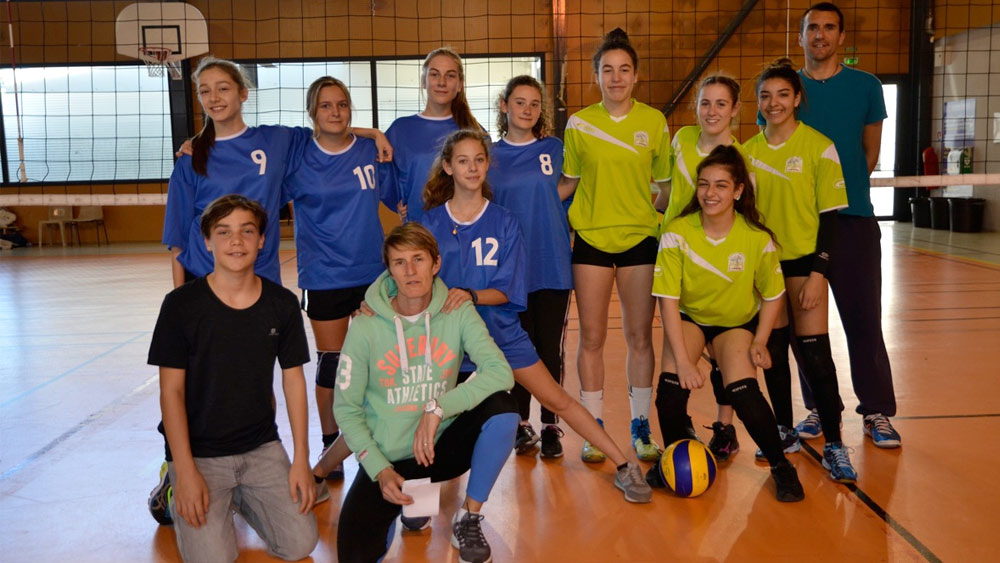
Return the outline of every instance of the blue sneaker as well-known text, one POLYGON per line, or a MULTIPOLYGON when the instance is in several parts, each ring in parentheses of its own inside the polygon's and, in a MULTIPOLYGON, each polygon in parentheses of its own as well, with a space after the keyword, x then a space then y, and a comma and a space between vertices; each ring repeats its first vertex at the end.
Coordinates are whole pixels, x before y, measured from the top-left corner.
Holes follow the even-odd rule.
POLYGON ((849 455, 849 450, 843 446, 841 442, 831 442, 824 445, 822 464, 824 468, 830 471, 829 477, 833 480, 842 483, 855 483, 857 479, 857 473, 853 467, 849 455))
POLYGON ((805 439, 811 439, 820 437, 823 433, 818 410, 812 409, 807 417, 795 426, 795 430, 800 438, 805 439))
MULTIPOLYGON (((778 425, 778 432, 782 447, 785 454, 795 453, 801 451, 801 442, 796 429, 787 427, 782 425, 778 425)), ((755 459, 759 461, 767 459, 759 447, 755 453, 755 459)))
POLYGON ((866 415, 863 419, 863 427, 864 433, 872 438, 875 446, 882 448, 898 448, 901 444, 901 440, 898 433, 891 424, 888 417, 880 413, 866 415))
POLYGON ((648 419, 644 417, 641 417, 631 420, 631 433, 632 443, 639 460, 648 462, 657 460, 661 452, 660 448, 651 438, 651 432, 648 419))

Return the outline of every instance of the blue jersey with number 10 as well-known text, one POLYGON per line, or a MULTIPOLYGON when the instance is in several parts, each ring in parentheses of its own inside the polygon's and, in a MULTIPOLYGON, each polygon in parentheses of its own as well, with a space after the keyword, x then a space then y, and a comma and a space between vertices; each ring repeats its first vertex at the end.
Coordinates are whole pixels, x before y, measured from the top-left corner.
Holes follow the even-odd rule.
POLYGON ((423 207, 422 193, 435 158, 440 154, 445 138, 459 128, 451 116, 443 118, 431 118, 417 114, 396 119, 385 133, 393 148, 393 162, 395 170, 396 201, 402 201, 407 207, 407 221, 419 221, 424 212, 423 207))
POLYGON ((517 145, 504 139, 493 145, 488 179, 497 203, 514 213, 520 224, 525 240, 530 241, 526 246, 527 261, 524 270, 527 292, 532 292, 542 289, 572 289, 572 282, 570 234, 566 208, 560 200, 557 186, 563 163, 563 144, 557 137, 548 137, 517 145))
POLYGON ((292 128, 281 126, 260 126, 247 128, 237 135, 217 139, 208 156, 206 177, 194 172, 190 156, 184 155, 177 161, 169 182, 162 243, 183 249, 177 258, 186 270, 199 277, 212 272, 214 268, 214 259, 207 249, 200 228, 201 214, 210 203, 219 197, 235 193, 256 201, 262 205, 268 216, 264 245, 255 262, 255 273, 280 285, 280 265, 278 259, 280 236, 279 212, 288 199, 283 195, 282 184, 285 177, 287 163, 300 154, 304 143, 309 139, 311 132, 308 128, 292 128))
POLYGON ((302 159, 291 165, 284 189, 294 204, 299 288, 311 290, 326 290, 347 288, 371 284, 385 268, 380 257, 383 232, 378 211, 378 194, 383 193, 388 164, 376 163, 377 151, 374 141, 356 137, 348 147, 336 153, 325 151, 314 139, 306 145, 302 159))
MULTIPOLYGON (((446 204, 427 211, 420 220, 434 236, 438 243, 442 264, 439 276, 449 288, 466 288, 475 290, 496 289, 507 295, 508 302, 502 305, 480 305, 476 307, 491 335, 513 369, 528 367, 539 360, 533 346, 520 324, 518 312, 525 310, 527 301, 524 279, 525 257, 520 228, 514 214, 498 205, 488 202, 478 217, 466 223, 455 221, 446 204)), ((466 358, 461 369, 472 372, 474 365, 466 358)))

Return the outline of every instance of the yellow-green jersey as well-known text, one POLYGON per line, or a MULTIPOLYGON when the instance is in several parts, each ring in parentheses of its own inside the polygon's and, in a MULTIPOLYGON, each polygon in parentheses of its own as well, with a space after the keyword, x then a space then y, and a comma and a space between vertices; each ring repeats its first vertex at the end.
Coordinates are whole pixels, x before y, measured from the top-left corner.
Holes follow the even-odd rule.
MULTIPOLYGON (((671 143, 671 173, 669 202, 662 223, 661 230, 687 206, 695 194, 697 186, 697 168, 703 159, 708 156, 708 152, 703 152, 698 146, 698 140, 702 131, 701 126, 684 126, 676 132, 671 143)), ((742 145, 733 137, 732 144, 745 156, 742 145)))
POLYGON ((768 233, 752 228, 738 212, 730 232, 722 240, 714 240, 707 236, 702 225, 700 211, 671 220, 660 238, 659 251, 654 269, 652 291, 654 296, 679 300, 679 309, 700 325, 726 327, 737 327, 751 320, 758 313, 761 298, 768 301, 780 298, 786 290, 775 244, 768 233))
POLYGON ((794 132, 783 144, 777 146, 769 145, 762 131, 745 143, 744 148, 751 164, 751 172, 755 179, 757 205, 765 223, 775 234, 780 247, 780 260, 789 260, 799 258, 815 252, 820 213, 847 208, 848 202, 842 170, 837 150, 831 140, 806 124, 800 122, 794 132))
POLYGON ((574 230, 591 246, 608 253, 619 253, 631 248, 649 236, 658 236, 659 217, 652 204, 651 179, 661 183, 670 177, 669 132, 664 115, 659 111, 632 99, 633 108, 623 117, 612 117, 601 102, 587 107, 570 116, 565 131, 565 155, 562 172, 565 176, 580 179, 569 212, 569 221, 574 230))

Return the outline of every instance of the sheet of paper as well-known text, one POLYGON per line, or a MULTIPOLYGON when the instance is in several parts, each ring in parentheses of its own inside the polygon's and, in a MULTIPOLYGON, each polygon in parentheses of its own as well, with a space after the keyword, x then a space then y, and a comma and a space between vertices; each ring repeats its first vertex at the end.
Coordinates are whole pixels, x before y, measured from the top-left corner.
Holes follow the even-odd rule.
POLYGON ((410 517, 416 517, 435 516, 439 513, 441 483, 432 483, 430 478, 405 480, 402 489, 403 493, 412 497, 415 503, 408 505, 404 505, 402 510, 403 516, 410 517))

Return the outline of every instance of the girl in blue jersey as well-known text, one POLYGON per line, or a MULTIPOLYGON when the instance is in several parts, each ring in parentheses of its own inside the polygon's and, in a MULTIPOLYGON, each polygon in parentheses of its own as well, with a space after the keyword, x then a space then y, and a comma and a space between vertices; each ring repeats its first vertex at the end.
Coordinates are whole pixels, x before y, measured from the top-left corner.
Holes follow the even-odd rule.
POLYGON ((290 164, 284 187, 287 195, 293 202, 295 213, 295 234, 299 286, 302 290, 302 307, 310 320, 317 348, 317 362, 315 394, 325 448, 330 446, 339 434, 332 410, 336 371, 350 316, 358 308, 367 288, 383 270, 381 251, 383 232, 378 213, 378 195, 385 195, 384 179, 387 165, 377 163, 379 152, 373 140, 355 136, 351 130, 352 102, 346 85, 336 78, 325 76, 313 81, 307 92, 306 107, 313 124, 312 139, 303 146, 302 154, 290 164))
MULTIPOLYGON (((638 78, 638 57, 625 32, 618 28, 609 32, 593 56, 593 69, 603 100, 571 115, 564 135, 566 150, 559 190, 563 198, 575 195, 569 210, 569 222, 576 232, 572 256, 574 286, 580 321, 580 341, 577 357, 582 402, 595 418, 601 419, 605 373, 603 352, 608 330, 609 308, 613 288, 617 285, 626 349, 625 375, 628 380, 632 444, 641 460, 650 461, 657 459, 660 449, 650 436, 649 416, 655 358, 652 343, 652 321, 656 304, 650 294, 653 266, 656 258, 659 217, 652 205, 651 181, 665 182, 669 176, 669 133, 663 113, 631 97, 638 78)), ((606 458, 603 451, 587 442, 580 455, 587 462, 601 462, 606 458)))
MULTIPOLYGON (((563 159, 563 144, 558 138, 549 136, 549 116, 544 106, 542 87, 534 77, 523 75, 511 79, 499 96, 497 125, 502 137, 493 147, 488 176, 494 195, 494 202, 511 211, 517 218, 525 238, 526 261, 523 273, 527 294, 526 309, 519 314, 522 328, 526 331, 542 362, 557 384, 562 383, 564 335, 572 285, 570 232, 565 208, 560 200, 557 185, 563 159)), ((518 401, 521 420, 515 444, 518 453, 532 452, 539 439, 528 421, 531 396, 525 387, 516 383, 512 393, 518 401)), ((560 438, 562 432, 552 411, 542 405, 541 456, 558 458, 563 453, 560 438)))
MULTIPOLYGON (((718 146, 698 165, 696 195, 663 230, 652 290, 659 297, 665 331, 675 354, 664 362, 670 384, 661 387, 657 401, 657 413, 664 435, 682 433, 688 422, 685 407, 691 389, 703 387, 704 378, 696 366, 706 345, 710 345, 721 367, 727 396, 752 437, 767 454, 779 502, 799 501, 805 497, 794 467, 785 459, 772 412, 756 380, 758 367, 771 367, 766 342, 782 307, 784 288, 773 233, 761 222, 755 204, 754 190, 743 156, 733 146, 718 146)), ((646 477, 651 483, 662 480, 658 462, 646 477)))
MULTIPOLYGON (((173 281, 176 287, 191 279, 206 275, 212 271, 213 259, 206 247, 198 226, 203 208, 219 197, 233 193, 245 196, 261 204, 271 218, 277 218, 281 208, 287 201, 282 192, 281 186, 291 155, 297 154, 309 137, 308 129, 271 126, 248 127, 241 116, 242 105, 248 98, 247 82, 236 64, 211 57, 203 57, 193 75, 204 114, 204 127, 192 141, 192 155, 182 155, 177 161, 169 183, 162 242, 171 248, 173 281)), ((279 220, 268 221, 264 245, 255 264, 255 273, 280 284, 280 266, 278 260, 280 237, 279 220)))
POLYGON ((755 169, 759 206, 769 227, 774 230, 783 249, 781 266, 788 291, 787 306, 783 310, 767 345, 774 365, 764 373, 786 452, 798 451, 801 446, 792 422, 791 387, 788 359, 790 329, 794 331, 797 362, 805 380, 814 393, 825 440, 822 463, 836 482, 854 483, 858 477, 840 435, 841 401, 828 332, 828 283, 825 277, 836 235, 837 211, 848 205, 842 170, 833 142, 796 118, 797 107, 803 102, 804 92, 800 77, 788 59, 781 59, 765 69, 757 79, 756 88, 759 109, 766 122, 765 129, 744 144, 755 169))
MULTIPOLYGON (((732 134, 733 119, 738 119, 740 108, 740 87, 737 81, 725 75, 715 74, 704 78, 699 86, 695 107, 696 125, 683 127, 676 132, 671 143, 671 178, 668 190, 661 190, 654 205, 660 211, 665 212, 660 231, 685 208, 695 195, 698 165, 717 146, 735 146, 742 153, 742 147, 732 134)), ((711 359, 711 382, 719 407, 717 421, 711 426, 713 436, 709 443, 709 448, 719 461, 724 461, 737 452, 739 447, 733 422, 733 410, 724 393, 723 380, 716 359, 711 359)), ((661 357, 661 364, 672 363, 673 359, 668 337, 664 332, 661 357)), ((668 444, 680 439, 695 437, 693 426, 689 423, 681 434, 673 436, 664 436, 664 442, 668 444)))
POLYGON ((427 97, 424 112, 396 119, 385 133, 394 148, 393 160, 395 176, 396 198, 399 203, 399 211, 404 220, 418 221, 423 212, 422 191, 432 165, 440 150, 444 139, 453 132, 460 129, 483 129, 473 116, 464 91, 464 71, 460 55, 448 47, 442 47, 429 52, 423 63, 421 81, 427 97))
MULTIPOLYGON (((520 227, 514 214, 491 201, 492 193, 486 180, 489 163, 488 137, 474 130, 462 130, 448 136, 424 190, 425 213, 420 220, 437 239, 442 258, 440 277, 450 287, 443 311, 450 311, 467 301, 472 301, 514 372, 514 378, 546 407, 562 418, 585 438, 607 452, 617 466, 616 485, 630 502, 649 502, 652 492, 642 478, 637 463, 628 459, 592 416, 557 384, 539 358, 527 334, 521 326, 518 315, 526 307, 525 274, 526 262, 520 227)), ((476 367, 467 360, 462 367, 462 372, 472 372, 476 367)))

